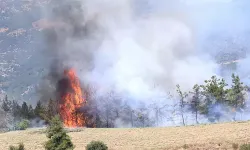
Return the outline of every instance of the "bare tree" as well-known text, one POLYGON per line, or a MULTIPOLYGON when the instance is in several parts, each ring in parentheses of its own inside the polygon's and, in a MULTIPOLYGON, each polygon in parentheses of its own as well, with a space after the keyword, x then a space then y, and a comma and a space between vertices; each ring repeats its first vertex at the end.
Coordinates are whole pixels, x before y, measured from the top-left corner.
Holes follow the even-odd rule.
POLYGON ((138 121, 139 125, 140 126, 144 127, 149 126, 151 125, 151 121, 149 117, 149 114, 150 110, 144 105, 146 104, 141 104, 141 106, 137 109, 135 113, 136 113, 136 121, 138 121))
POLYGON ((180 88, 180 85, 177 85, 177 93, 179 94, 180 100, 179 107, 180 105, 180 112, 182 120, 182 123, 185 127, 186 123, 185 125, 184 113, 185 101, 184 102, 185 98, 189 95, 185 92, 183 93, 180 88))
POLYGON ((156 104, 158 103, 154 103, 153 105, 152 103, 150 107, 153 109, 154 113, 155 111, 156 125, 159 126, 159 120, 161 120, 164 115, 163 111, 167 106, 168 108, 168 104, 166 104, 160 107, 156 104))
POLYGON ((100 111, 103 111, 103 115, 102 115, 104 120, 105 120, 107 129, 108 128, 110 127, 114 127, 114 121, 118 118, 120 117, 122 101, 120 97, 119 96, 114 93, 116 92, 110 91, 106 96, 101 98, 100 100, 102 101, 102 108, 100 108, 100 111))
POLYGON ((84 114, 83 118, 86 126, 89 127, 100 127, 101 125, 98 114, 99 116, 98 106, 96 102, 96 96, 95 98, 96 93, 96 89, 93 87, 87 86, 84 91, 84 97, 85 101, 84 106, 79 110, 84 114))
POLYGON ((193 91, 189 93, 193 94, 193 95, 190 102, 190 107, 191 113, 192 111, 195 115, 196 124, 200 123, 198 121, 198 116, 201 103, 202 95, 200 90, 200 86, 196 84, 193 88, 193 91))
POLYGON ((168 116, 166 116, 166 120, 172 122, 173 125, 176 125, 175 118, 177 114, 178 116, 179 104, 180 103, 175 103, 177 104, 169 105, 169 107, 165 110, 169 113, 166 113, 170 115, 168 116))
MULTIPOLYGON (((135 116, 134 118, 135 114, 135 110, 131 108, 128 104, 125 104, 123 107, 124 112, 123 112, 125 116, 129 116, 129 119, 128 119, 131 125, 131 127, 134 127, 134 122, 135 116)), ((123 118, 126 120, 126 117, 123 118)))

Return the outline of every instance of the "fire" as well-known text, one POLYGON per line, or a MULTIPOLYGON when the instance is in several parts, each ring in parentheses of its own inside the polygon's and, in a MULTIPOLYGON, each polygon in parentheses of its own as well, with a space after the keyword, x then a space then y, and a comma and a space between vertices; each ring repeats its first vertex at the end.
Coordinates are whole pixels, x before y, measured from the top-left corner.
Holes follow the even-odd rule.
POLYGON ((65 75, 68 81, 68 85, 66 85, 67 91, 62 94, 61 96, 61 100, 59 106, 60 111, 59 112, 65 126, 70 127, 78 127, 85 126, 84 115, 78 110, 85 104, 85 100, 83 97, 82 91, 80 85, 80 83, 77 77, 76 76, 74 69, 64 70, 64 75, 65 75))

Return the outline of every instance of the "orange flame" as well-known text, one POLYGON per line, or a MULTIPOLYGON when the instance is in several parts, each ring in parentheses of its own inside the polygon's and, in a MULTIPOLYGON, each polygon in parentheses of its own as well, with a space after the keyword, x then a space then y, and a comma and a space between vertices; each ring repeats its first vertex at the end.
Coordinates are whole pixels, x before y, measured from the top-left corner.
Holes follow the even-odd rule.
POLYGON ((79 112, 79 109, 84 105, 85 101, 83 97, 82 91, 80 85, 80 83, 77 77, 76 77, 74 69, 70 69, 64 71, 65 76, 67 77, 69 81, 70 91, 68 91, 63 95, 61 97, 61 102, 59 106, 60 110, 59 112, 65 126, 70 127, 78 127, 85 126, 84 117, 83 113, 79 112))

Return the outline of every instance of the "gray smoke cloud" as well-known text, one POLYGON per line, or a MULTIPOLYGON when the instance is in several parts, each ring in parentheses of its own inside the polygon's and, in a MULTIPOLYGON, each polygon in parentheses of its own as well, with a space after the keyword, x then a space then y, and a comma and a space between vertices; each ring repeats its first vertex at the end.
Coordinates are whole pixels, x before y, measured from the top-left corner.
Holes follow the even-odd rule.
MULTIPOLYGON (((79 10, 72 6, 72 13, 70 12, 66 16, 62 12, 63 19, 59 20, 65 22, 67 27, 66 31, 61 31, 56 28, 56 39, 50 40, 54 52, 57 57, 67 64, 77 69, 80 77, 84 82, 95 83, 101 87, 113 88, 120 92, 124 92, 139 98, 144 98, 148 97, 155 92, 169 90, 174 87, 177 83, 183 85, 188 88, 196 82, 200 82, 214 74, 216 70, 216 65, 206 53, 198 54, 198 48, 194 36, 195 30, 187 20, 190 16, 178 16, 178 11, 171 10, 171 12, 158 12, 157 6, 150 6, 154 8, 150 13, 145 13, 142 18, 133 8, 135 4, 131 1, 126 0, 117 2, 109 1, 96 1, 79 1, 80 6, 79 10), (88 27, 88 23, 96 25, 100 32, 96 30, 92 30, 88 27), (81 27, 86 29, 89 34, 84 33, 78 37, 79 32, 82 32, 81 27), (73 14, 75 12, 84 14, 77 17, 73 14), (72 20, 67 25, 67 20, 72 20), (183 79, 188 77, 189 80, 183 79)), ((159 4, 162 2, 154 2, 159 4)), ((137 8, 143 10, 144 8, 137 8)))
MULTIPOLYGON (((167 96, 169 92, 174 92, 177 84, 180 84, 184 91, 190 90, 194 84, 202 84, 205 79, 209 79, 212 75, 216 75, 220 76, 218 60, 215 56, 221 53, 228 53, 232 55, 242 50, 247 51, 249 41, 246 40, 246 33, 249 32, 249 25, 250 21, 245 14, 247 1, 221 1, 215 2, 199 1, 164 1, 142 0, 138 1, 128 0, 93 0, 61 1, 53 0, 49 8, 45 11, 51 24, 52 28, 45 31, 45 37, 47 48, 46 55, 50 60, 52 64, 49 79, 50 83, 55 84, 61 76, 65 68, 72 67, 76 70, 79 78, 84 85, 92 85, 96 87, 98 96, 102 96, 111 91, 118 93, 123 97, 131 100, 132 105, 142 102, 149 104, 155 102, 161 105, 161 101, 167 101, 161 98, 167 96), (244 12, 241 7, 245 7, 244 12)), ((246 74, 245 68, 247 57, 240 65, 238 70, 240 74, 246 74)), ((169 99, 169 104, 174 103, 169 99)))

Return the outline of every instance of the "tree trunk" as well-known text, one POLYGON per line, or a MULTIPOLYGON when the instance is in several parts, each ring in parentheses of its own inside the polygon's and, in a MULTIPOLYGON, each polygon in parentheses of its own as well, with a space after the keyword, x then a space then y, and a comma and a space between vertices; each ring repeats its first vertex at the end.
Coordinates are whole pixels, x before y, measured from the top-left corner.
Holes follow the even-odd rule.
POLYGON ((108 110, 106 110, 106 116, 107 120, 106 118, 106 125, 108 129, 109 127, 109 117, 108 110))
POLYGON ((200 124, 198 122, 198 110, 196 110, 196 115, 195 113, 196 117, 195 115, 196 119, 196 124, 200 124))
POLYGON ((130 116, 132 128, 133 126, 133 111, 131 111, 131 116, 130 116))
POLYGON ((158 127, 159 125, 159 117, 158 119, 159 115, 159 109, 157 109, 156 112, 156 121, 158 127))
POLYGON ((182 123, 184 127, 185 125, 185 121, 183 111, 182 109, 181 111, 182 123))
POLYGON ((181 112, 182 122, 183 126, 185 126, 185 122, 183 110, 184 108, 184 100, 185 99, 181 98, 181 112))

